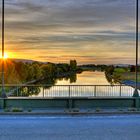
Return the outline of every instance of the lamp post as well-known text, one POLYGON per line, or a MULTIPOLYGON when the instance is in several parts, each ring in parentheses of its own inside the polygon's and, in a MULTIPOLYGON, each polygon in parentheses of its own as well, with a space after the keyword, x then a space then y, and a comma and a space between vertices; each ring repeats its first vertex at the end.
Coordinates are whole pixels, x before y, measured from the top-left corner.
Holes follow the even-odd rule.
POLYGON ((4 15, 5 17, 4 11, 5 13, 5 7, 4 0, 2 0, 2 92, 1 96, 2 98, 6 98, 8 96, 6 96, 4 84, 5 84, 4 81, 4 44, 5 46, 4 39, 5 39, 4 36, 4 17, 5 19, 4 15))
POLYGON ((138 22, 139 18, 139 8, 138 10, 139 6, 138 0, 136 0, 136 66, 135 70, 136 68, 135 72, 136 76, 135 74, 136 78, 135 85, 135 90, 133 96, 134 97, 139 97, 138 88, 138 47, 139 43, 138 45, 139 37, 139 30, 138 29, 139 25, 138 27, 139 21, 138 22))

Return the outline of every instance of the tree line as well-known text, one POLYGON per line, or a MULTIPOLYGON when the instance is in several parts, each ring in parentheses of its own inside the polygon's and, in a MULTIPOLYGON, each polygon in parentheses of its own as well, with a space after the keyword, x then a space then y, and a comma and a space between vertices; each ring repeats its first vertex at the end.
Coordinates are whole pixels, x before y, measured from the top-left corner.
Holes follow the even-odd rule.
MULTIPOLYGON (((5 73, 4 71, 5 83, 8 84, 23 84, 23 83, 35 81, 40 80, 47 79, 49 80, 57 77, 61 77, 69 75, 72 73, 76 73, 78 70, 77 64, 76 60, 70 60, 70 63, 68 64, 61 63, 59 64, 49 63, 31 62, 33 63, 25 62, 21 62, 23 61, 17 62, 13 60, 7 59, 9 60, 6 60, 4 65, 5 73)), ((1 68, 1 62, 0 64, 0 70, 1 68)))

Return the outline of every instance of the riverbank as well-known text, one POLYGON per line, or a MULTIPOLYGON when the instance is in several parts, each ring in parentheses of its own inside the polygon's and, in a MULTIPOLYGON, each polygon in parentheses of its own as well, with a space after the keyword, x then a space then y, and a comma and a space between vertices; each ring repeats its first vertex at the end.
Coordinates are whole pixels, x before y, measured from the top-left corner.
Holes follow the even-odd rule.
MULTIPOLYGON (((121 78, 122 76, 123 80, 126 80, 135 81, 136 73, 134 72, 123 72, 125 73, 121 73, 121 78)), ((138 74, 138 82, 140 82, 140 71, 138 74)))

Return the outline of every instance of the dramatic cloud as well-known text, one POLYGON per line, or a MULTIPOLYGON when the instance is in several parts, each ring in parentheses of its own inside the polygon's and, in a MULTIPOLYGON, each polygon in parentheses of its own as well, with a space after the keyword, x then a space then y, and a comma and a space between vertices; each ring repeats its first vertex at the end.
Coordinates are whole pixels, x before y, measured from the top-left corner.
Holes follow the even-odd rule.
POLYGON ((135 53, 135 0, 5 0, 6 4, 6 19, 5 23, 6 27, 6 48, 8 52, 13 53, 13 56, 19 58, 26 58, 38 60, 43 61, 62 62, 66 62, 70 59, 76 59, 80 63, 78 64, 85 63, 134 63, 135 53))

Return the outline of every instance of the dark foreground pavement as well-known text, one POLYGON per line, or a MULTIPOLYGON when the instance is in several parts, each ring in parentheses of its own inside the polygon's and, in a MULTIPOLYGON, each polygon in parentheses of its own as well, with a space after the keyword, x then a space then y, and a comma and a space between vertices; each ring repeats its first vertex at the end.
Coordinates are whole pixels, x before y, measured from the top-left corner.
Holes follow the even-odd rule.
POLYGON ((0 119, 0 140, 140 140, 140 115, 128 115, 124 116, 91 116, 87 117, 87 116, 70 117, 66 116, 62 117, 58 116, 54 117, 42 117, 36 116, 38 117, 32 116, 25 117, 23 116, 1 116, 0 119))

